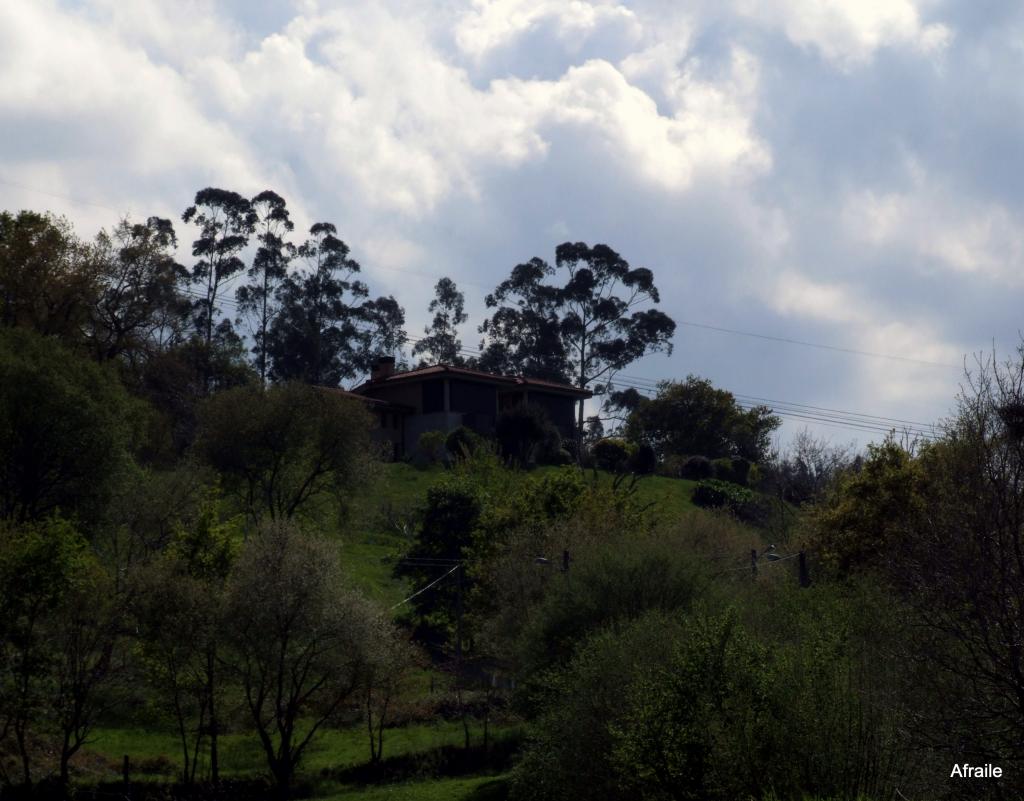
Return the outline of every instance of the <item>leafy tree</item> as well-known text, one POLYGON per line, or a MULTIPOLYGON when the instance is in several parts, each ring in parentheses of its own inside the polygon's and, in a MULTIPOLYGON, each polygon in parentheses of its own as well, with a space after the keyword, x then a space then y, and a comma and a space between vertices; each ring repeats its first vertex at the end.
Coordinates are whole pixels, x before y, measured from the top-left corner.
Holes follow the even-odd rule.
POLYGON ((100 271, 100 289, 92 311, 90 324, 93 350, 100 360, 123 358, 135 366, 163 347, 181 341, 183 325, 191 305, 179 287, 188 273, 173 257, 177 242, 171 221, 151 216, 144 224, 132 224, 125 218, 109 234, 102 232, 98 235, 94 252, 100 271))
POLYGON ((74 580, 86 560, 86 544, 80 533, 68 521, 53 518, 38 523, 18 524, 0 522, 0 673, 0 742, 12 734, 21 764, 22 782, 27 786, 32 784, 31 742, 34 727, 47 718, 53 651, 47 628, 54 612, 59 609, 74 580))
POLYGON ((235 556, 236 543, 240 536, 238 520, 221 520, 220 505, 212 494, 203 504, 200 516, 190 525, 180 525, 164 554, 139 572, 136 578, 134 615, 146 674, 173 718, 181 744, 184 783, 194 783, 201 748, 208 736, 211 778, 216 783, 219 775, 219 720, 221 665, 221 634, 218 622, 223 611, 224 586, 235 556))
POLYGON ((769 447, 769 435, 782 423, 767 407, 757 406, 745 411, 739 405, 731 393, 715 388, 708 380, 690 375, 684 382, 668 381, 659 383, 657 396, 650 398, 637 398, 624 429, 628 439, 653 445, 660 459, 669 456, 703 455, 711 459, 736 456, 757 463, 765 458, 769 447))
POLYGON ((84 343, 89 317, 99 291, 98 270, 89 248, 76 237, 67 219, 24 210, 16 215, 6 212, 0 213, 0 321, 4 326, 27 328, 45 336, 57 337, 67 345, 76 347, 84 343))
POLYGON ((288 266, 295 254, 295 246, 283 238, 295 228, 284 199, 272 191, 266 189, 251 200, 251 206, 256 218, 254 230, 259 245, 247 273, 251 283, 237 289, 236 295, 239 311, 250 318, 254 345, 252 350, 256 357, 256 368, 262 382, 266 382, 268 370, 268 336, 272 322, 276 316, 276 290, 286 277, 288 266))
POLYGON ((198 287, 200 296, 193 305, 196 327, 202 340, 209 349, 216 333, 220 339, 230 335, 230 321, 222 320, 215 332, 214 321, 218 311, 217 302, 223 283, 242 271, 245 266, 240 254, 247 245, 256 225, 257 216, 249 200, 232 191, 209 187, 197 192, 193 204, 181 216, 185 223, 195 223, 199 228, 199 236, 192 244, 192 254, 197 260, 191 270, 191 282, 198 287))
POLYGON ((225 489, 237 497, 251 520, 288 518, 315 511, 309 507, 319 502, 333 502, 343 506, 368 474, 372 451, 369 435, 371 423, 363 404, 336 392, 290 382, 263 390, 257 387, 240 387, 219 393, 205 402, 201 408, 196 453, 222 475, 225 489))
MULTIPOLYGON (((571 380, 581 387, 592 386, 601 391, 617 371, 654 351, 671 352, 675 323, 664 313, 648 306, 660 302, 650 269, 633 267, 609 246, 567 242, 556 247, 556 264, 554 268, 538 258, 520 266, 486 298, 487 306, 500 308, 480 329, 491 341, 480 360, 485 361, 492 346, 497 358, 517 364, 519 371, 539 377, 571 380), (557 274, 566 277, 563 285, 545 282, 557 274)), ((578 429, 582 437, 584 409, 579 410, 578 429)))
POLYGON ((514 268, 510 278, 503 282, 485 300, 487 307, 497 309, 478 329, 487 338, 481 344, 481 355, 474 364, 482 370, 502 374, 521 374, 549 380, 569 381, 569 361, 561 335, 558 315, 559 299, 556 288, 542 283, 554 270, 542 260, 535 258, 514 268))
POLYGON ((356 277, 361 269, 359 263, 349 257, 349 248, 336 234, 335 225, 321 222, 312 225, 308 239, 297 251, 308 269, 288 277, 279 289, 280 310, 271 327, 268 347, 271 375, 276 381, 299 380, 316 385, 335 386, 369 369, 373 357, 378 350, 392 350, 406 338, 402 329, 405 314, 395 300, 389 296, 368 301, 369 289, 356 277))
POLYGON ((523 467, 531 465, 557 453, 561 446, 561 436, 543 408, 532 404, 518 404, 502 411, 496 418, 495 433, 501 454, 511 464, 523 467))
POLYGON ((340 570, 337 544, 303 533, 286 522, 277 522, 262 529, 244 545, 228 587, 224 629, 232 647, 227 657, 243 693, 245 709, 255 729, 280 797, 287 798, 296 768, 316 735, 357 691, 366 664, 375 615, 366 602, 351 590, 340 570))
POLYGON ((122 467, 128 462, 136 408, 113 373, 64 349, 59 343, 25 330, 0 331, 0 517, 21 521, 41 519, 59 510, 66 515, 78 514, 85 522, 98 519, 122 467))
POLYGON ((462 345, 457 333, 458 326, 469 318, 464 311, 464 296, 450 278, 442 277, 435 286, 435 297, 429 304, 428 311, 434 315, 431 325, 424 329, 425 337, 415 344, 412 350, 413 355, 428 355, 431 362, 452 365, 460 365, 465 362, 460 353, 462 345))

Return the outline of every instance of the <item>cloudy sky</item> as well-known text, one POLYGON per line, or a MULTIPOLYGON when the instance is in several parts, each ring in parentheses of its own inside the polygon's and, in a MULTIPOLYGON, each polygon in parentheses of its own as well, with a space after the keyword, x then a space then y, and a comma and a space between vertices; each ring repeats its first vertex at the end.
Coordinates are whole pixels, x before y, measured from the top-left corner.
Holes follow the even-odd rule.
MULTIPOLYGON (((465 292, 471 317, 462 339, 475 348, 484 295, 519 261, 552 255, 560 241, 604 242, 655 274, 665 310, 680 323, 673 356, 652 356, 624 371, 629 381, 699 374, 741 395, 928 423, 949 412, 968 355, 993 346, 1007 354, 1019 340, 1024 248, 1024 6, 1011 2, 919 0, 381 0, 374 2, 213 0, 4 0, 0 5, 0 208, 48 209, 68 216, 87 236, 124 214, 178 217, 197 189, 211 184, 249 194, 271 187, 286 197, 300 226, 332 220, 363 265, 373 293, 394 293, 407 310, 410 333, 421 331, 435 279, 449 274, 465 292), (827 345, 828 350, 722 331, 717 328, 827 345)), ((817 427, 839 441, 871 439, 867 432, 817 427)), ((791 415, 786 434, 803 424, 791 415)))

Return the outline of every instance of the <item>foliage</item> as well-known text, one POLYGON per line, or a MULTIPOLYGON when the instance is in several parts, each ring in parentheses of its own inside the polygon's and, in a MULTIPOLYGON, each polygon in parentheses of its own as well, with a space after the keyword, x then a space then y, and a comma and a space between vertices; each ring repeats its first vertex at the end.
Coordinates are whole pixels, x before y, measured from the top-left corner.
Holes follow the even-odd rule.
POLYGON ((827 492, 842 474, 853 469, 855 462, 852 445, 831 445, 825 438, 818 438, 805 429, 795 435, 785 453, 775 455, 766 464, 767 486, 786 501, 797 505, 817 503, 823 499, 827 492))
POLYGON ((393 352, 404 340, 404 313, 393 297, 382 297, 370 301, 368 286, 356 277, 361 271, 360 264, 349 256, 350 248, 337 235, 336 227, 332 223, 318 222, 310 228, 309 237, 296 251, 307 267, 286 277, 277 293, 280 309, 269 330, 267 347, 271 377, 278 381, 299 380, 315 385, 336 386, 343 380, 368 370, 377 352, 393 352))
MULTIPOLYGON (((609 246, 565 242, 556 248, 555 268, 538 258, 519 265, 486 299, 486 306, 497 310, 479 329, 488 338, 482 346, 481 367, 563 381, 573 380, 580 388, 611 379, 612 374, 651 352, 670 351, 675 324, 665 313, 650 307, 661 300, 650 269, 633 267, 609 246), (548 283, 556 274, 564 277, 564 284, 548 283)), ((583 412, 580 408, 578 426, 582 434, 583 412)))
POLYGON ((646 443, 641 443, 635 447, 635 452, 630 456, 629 466, 632 471, 639 475, 646 475, 653 474, 657 468, 658 464, 657 456, 652 446, 646 443))
POLYGON ((28 330, 0 330, 0 454, 0 517, 22 521, 40 519, 59 511, 94 523, 99 517, 124 467, 129 461, 137 410, 113 373, 73 354, 51 339, 45 339, 28 330))
POLYGON ((366 662, 375 614, 361 597, 349 590, 341 573, 336 546, 321 538, 302 533, 289 523, 277 522, 264 527, 245 544, 228 584, 224 625, 229 646, 227 661, 243 691, 246 711, 259 738, 270 771, 281 795, 286 798, 297 766, 317 733, 355 693, 366 662))
POLYGON ((252 350, 255 357, 255 367, 264 383, 268 373, 268 337, 271 325, 277 315, 276 290, 287 276, 287 269, 296 252, 295 246, 283 238, 295 228, 284 199, 273 191, 267 190, 255 196, 250 202, 254 217, 253 231, 259 244, 247 273, 250 282, 236 290, 237 305, 240 312, 249 317, 254 344, 252 350))
POLYGON ((450 432, 445 440, 445 449, 454 458, 469 458, 479 451, 488 447, 488 441, 483 436, 464 426, 459 426, 450 432))
POLYGON ((257 218, 250 201, 233 191, 210 187, 197 191, 193 206, 187 207, 181 218, 186 223, 195 223, 199 229, 199 235, 192 245, 191 253, 196 260, 190 272, 190 282, 198 287, 199 298, 195 301, 193 314, 197 333, 209 349, 215 338, 221 341, 230 340, 233 334, 229 320, 223 319, 215 326, 214 321, 219 311, 217 303, 224 282, 243 270, 245 265, 240 256, 255 228, 257 218))
POLYGON ((754 501, 754 493, 750 490, 733 483, 714 479, 706 479, 698 483, 694 489, 692 497, 694 504, 700 507, 714 509, 725 508, 740 516, 745 506, 754 501))
POLYGON ((694 480, 698 481, 712 477, 714 470, 711 460, 704 456, 697 455, 688 457, 681 465, 680 476, 685 479, 694 480))
POLYGON ((160 350, 183 340, 191 304, 181 288, 189 273, 174 258, 177 241, 171 220, 150 216, 143 225, 123 220, 110 233, 102 232, 97 236, 92 256, 97 265, 99 283, 89 322, 91 349, 99 360, 119 358, 135 370, 160 350))
POLYGON ((25 328, 44 336, 57 338, 70 348, 82 345, 89 318, 99 291, 98 269, 88 249, 75 235, 70 224, 66 219, 24 210, 16 215, 6 212, 0 213, 0 324, 5 327, 25 328))
POLYGON ((712 459, 739 456, 751 462, 760 462, 767 456, 770 434, 782 423, 767 407, 759 406, 744 411, 730 392, 714 388, 709 381, 691 375, 684 382, 668 381, 659 383, 657 396, 650 398, 638 398, 635 407, 627 419, 625 434, 630 440, 647 442, 654 447, 660 459, 672 454, 683 456, 697 453, 712 459))
POLYGON ((457 335, 458 326, 465 322, 469 318, 464 311, 464 294, 458 290, 454 281, 447 277, 443 277, 435 284, 435 297, 429 304, 428 311, 434 315, 431 325, 424 329, 425 337, 415 344, 412 350, 413 356, 426 355, 430 357, 429 361, 434 364, 461 365, 466 361, 461 354, 462 344, 457 335))
POLYGON ((333 391, 291 383, 268 388, 242 387, 219 393, 205 402, 200 411, 200 429, 195 452, 222 476, 225 490, 234 494, 253 522, 267 516, 276 519, 315 513, 317 501, 334 502, 342 512, 355 490, 367 477, 371 456, 369 415, 360 403, 333 391))
POLYGON ((750 462, 740 457, 722 458, 711 461, 712 474, 714 479, 721 481, 733 483, 744 487, 748 485, 752 466, 750 462))
POLYGON ((861 470, 841 478, 834 491, 814 514, 815 545, 825 562, 844 575, 859 569, 883 566, 895 557, 902 543, 912 538, 913 532, 924 525, 930 507, 926 495, 927 480, 921 462, 915 459, 892 440, 888 439, 880 445, 870 445, 861 470))
POLYGON ((513 465, 524 467, 540 462, 551 461, 557 454, 561 446, 561 436, 543 408, 529 403, 517 405, 502 411, 496 419, 495 432, 501 455, 513 465))
POLYGON ((434 463, 442 459, 446 442, 446 435, 444 431, 437 430, 421 432, 417 442, 417 451, 426 459, 428 463, 434 463))
POLYGON ((638 670, 660 664, 669 658, 679 627, 679 618, 670 612, 650 611, 633 620, 610 626, 588 638, 564 670, 550 672, 544 675, 538 691, 541 714, 533 729, 522 760, 513 774, 511 799, 537 801, 614 801, 635 798, 629 787, 624 786, 618 765, 613 758, 617 741, 611 727, 624 716, 623 694, 638 670))
POLYGON ((601 469, 617 473, 625 471, 628 467, 631 459, 637 451, 636 446, 620 438, 610 438, 599 439, 591 448, 591 455, 596 466, 601 469))

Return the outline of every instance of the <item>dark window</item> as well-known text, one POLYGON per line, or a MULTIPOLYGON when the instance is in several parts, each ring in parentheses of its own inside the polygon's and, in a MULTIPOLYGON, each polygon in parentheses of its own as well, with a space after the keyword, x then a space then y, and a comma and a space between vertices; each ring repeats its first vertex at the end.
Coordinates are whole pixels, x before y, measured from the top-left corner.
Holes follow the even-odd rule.
POLYGON ((431 379, 423 382, 422 389, 423 413, 428 414, 444 411, 444 387, 443 383, 444 379, 431 379))

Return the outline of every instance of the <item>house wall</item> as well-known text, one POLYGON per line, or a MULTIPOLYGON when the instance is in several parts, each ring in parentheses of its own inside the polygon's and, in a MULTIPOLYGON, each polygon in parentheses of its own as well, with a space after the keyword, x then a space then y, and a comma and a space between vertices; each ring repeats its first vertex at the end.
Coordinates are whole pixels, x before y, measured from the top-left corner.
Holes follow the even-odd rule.
POLYGON ((491 434, 494 430, 497 402, 497 389, 494 385, 454 379, 450 383, 450 410, 462 413, 462 424, 482 434, 491 434))
POLYGON ((416 451, 420 434, 429 431, 437 431, 449 432, 462 425, 462 414, 454 412, 433 412, 435 413, 410 415, 405 422, 404 446, 406 454, 411 454, 416 451))
POLYGON ((407 406, 418 412, 422 412, 422 391, 419 383, 399 383, 392 385, 373 386, 364 391, 367 396, 384 400, 390 403, 407 406))

